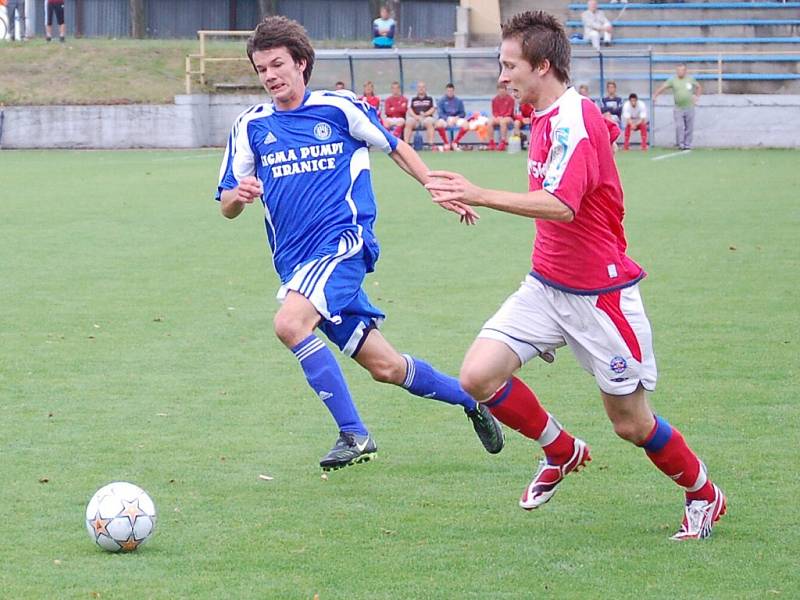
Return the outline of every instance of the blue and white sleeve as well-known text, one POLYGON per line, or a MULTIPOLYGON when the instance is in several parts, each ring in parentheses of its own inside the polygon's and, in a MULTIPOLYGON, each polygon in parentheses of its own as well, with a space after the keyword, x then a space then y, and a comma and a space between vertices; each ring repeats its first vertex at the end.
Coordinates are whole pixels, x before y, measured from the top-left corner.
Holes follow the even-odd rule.
POLYGON ((245 176, 255 175, 255 159, 249 141, 247 126, 248 120, 244 116, 251 111, 248 109, 237 118, 232 128, 220 168, 218 186, 215 197, 218 202, 221 198, 221 193, 225 190, 235 189, 245 176))

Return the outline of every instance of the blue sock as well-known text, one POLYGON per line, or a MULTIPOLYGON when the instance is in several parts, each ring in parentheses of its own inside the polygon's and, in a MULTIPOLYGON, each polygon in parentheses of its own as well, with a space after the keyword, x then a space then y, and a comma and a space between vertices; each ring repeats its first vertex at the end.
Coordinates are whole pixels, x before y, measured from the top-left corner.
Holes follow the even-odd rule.
POLYGON ((477 402, 462 389, 458 381, 454 378, 443 374, 434 369, 430 364, 418 358, 403 354, 407 364, 407 374, 402 386, 411 393, 421 397, 430 398, 454 405, 460 405, 469 411, 477 408, 477 402))
POLYGON ((356 433, 365 436, 368 432, 358 413, 347 386, 341 369, 332 352, 319 338, 312 334, 304 340, 291 349, 299 361, 309 384, 331 413, 337 424, 340 431, 356 433))

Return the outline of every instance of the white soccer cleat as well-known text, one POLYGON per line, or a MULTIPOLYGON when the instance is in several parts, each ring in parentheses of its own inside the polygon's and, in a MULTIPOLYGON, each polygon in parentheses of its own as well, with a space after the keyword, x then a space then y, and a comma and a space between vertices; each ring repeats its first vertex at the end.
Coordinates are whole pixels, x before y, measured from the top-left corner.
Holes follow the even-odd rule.
POLYGON ((680 541, 698 539, 705 539, 711 535, 713 526, 727 511, 727 500, 721 489, 712 483, 715 495, 714 501, 694 500, 686 503, 684 518, 680 529, 670 539, 680 541))
POLYGON ((591 458, 587 444, 581 440, 575 437, 572 457, 562 465, 551 465, 544 459, 539 463, 539 468, 531 482, 524 491, 519 502, 520 507, 526 510, 533 510, 548 502, 556 492, 558 486, 565 476, 571 472, 580 470, 591 458))

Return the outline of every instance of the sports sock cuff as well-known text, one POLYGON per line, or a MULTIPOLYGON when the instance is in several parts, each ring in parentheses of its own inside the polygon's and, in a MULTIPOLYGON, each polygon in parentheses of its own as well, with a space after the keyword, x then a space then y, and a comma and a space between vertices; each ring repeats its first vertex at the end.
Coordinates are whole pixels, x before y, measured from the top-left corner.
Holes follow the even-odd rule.
POLYGON ((700 466, 697 478, 694 483, 694 484, 686 488, 686 492, 692 493, 696 492, 700 490, 705 486, 708 481, 707 471, 705 465, 700 461, 700 466))
POLYGON ((655 423, 653 429, 645 441, 641 446, 648 452, 653 453, 658 452, 664 448, 672 436, 673 430, 669 423, 660 416, 654 415, 655 419, 655 423))
POLYGON ((489 408, 497 407, 499 405, 508 397, 511 392, 513 385, 513 377, 494 393, 495 394, 484 404, 489 408))
POLYGON ((416 370, 413 357, 407 354, 402 355, 406 362, 407 368, 406 376, 402 384, 402 388, 409 389, 413 383, 416 370))
POLYGON ((291 350, 292 352, 300 362, 322 349, 326 347, 324 343, 319 338, 312 334, 296 345, 291 350))

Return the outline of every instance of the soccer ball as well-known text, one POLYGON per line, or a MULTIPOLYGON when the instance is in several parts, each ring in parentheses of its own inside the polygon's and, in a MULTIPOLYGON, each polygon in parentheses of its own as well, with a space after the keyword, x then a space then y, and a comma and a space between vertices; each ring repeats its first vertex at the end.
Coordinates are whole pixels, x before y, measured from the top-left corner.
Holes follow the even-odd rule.
POLYGON ((156 520, 156 508, 150 496, 140 487, 128 482, 113 482, 99 489, 90 500, 86 508, 85 521, 88 534, 97 545, 110 552, 130 552, 135 550, 151 536, 155 528, 156 520))

